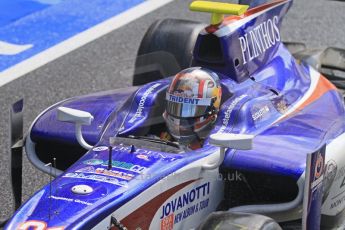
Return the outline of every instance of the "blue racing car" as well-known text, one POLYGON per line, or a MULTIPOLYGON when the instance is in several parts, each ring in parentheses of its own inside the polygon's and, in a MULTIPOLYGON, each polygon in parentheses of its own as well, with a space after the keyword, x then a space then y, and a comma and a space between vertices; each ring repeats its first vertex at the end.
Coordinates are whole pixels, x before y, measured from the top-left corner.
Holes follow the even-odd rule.
POLYGON ((158 20, 148 30, 139 48, 132 87, 67 99, 52 106, 40 114, 31 126, 25 142, 27 156, 36 167, 56 178, 33 195, 11 218, 4 229, 34 229, 163 229, 294 229, 298 228, 315 229, 344 228, 345 190, 345 137, 344 80, 336 71, 345 70, 345 51, 333 47, 319 52, 306 50, 303 44, 283 43, 280 31, 281 21, 291 5, 292 0, 278 0, 258 5, 253 0, 250 5, 197 1, 190 5, 190 10, 211 13, 211 25, 175 19, 158 20))

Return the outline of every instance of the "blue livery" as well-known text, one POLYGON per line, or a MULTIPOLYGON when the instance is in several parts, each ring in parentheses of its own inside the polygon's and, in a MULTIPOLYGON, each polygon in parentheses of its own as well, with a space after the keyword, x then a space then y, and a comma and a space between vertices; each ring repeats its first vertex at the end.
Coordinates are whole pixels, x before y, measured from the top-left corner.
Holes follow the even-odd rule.
MULTIPOLYGON (((32 125, 26 144, 29 159, 44 172, 51 173, 50 168, 43 168, 44 164, 52 161, 50 153, 57 158, 57 163, 75 159, 59 172, 56 179, 33 195, 16 213, 4 229, 26 229, 43 226, 47 229, 101 229, 105 226, 114 228, 118 225, 114 218, 129 229, 141 228, 162 229, 180 229, 198 226, 194 218, 204 219, 210 212, 223 209, 266 214, 281 222, 300 219, 307 155, 326 145, 326 164, 335 161, 339 168, 345 165, 342 156, 335 146, 344 143, 345 117, 343 98, 334 85, 309 65, 294 58, 281 41, 279 29, 283 17, 293 2, 288 0, 279 0, 252 8, 243 15, 226 17, 221 24, 208 26, 199 34, 193 54, 193 66, 200 66, 213 70, 219 75, 223 94, 221 107, 212 133, 254 134, 252 150, 227 149, 224 161, 218 169, 204 173, 202 163, 217 155, 219 150, 206 139, 202 148, 185 152, 170 143, 158 140, 159 133, 166 130, 163 115, 167 88, 171 82, 169 77, 140 86, 110 91, 68 99, 50 107, 40 115, 32 125), (86 141, 95 147, 87 151, 78 146, 74 124, 57 121, 57 111, 60 106, 89 112, 94 118, 92 125, 81 127, 86 141), (81 184, 94 188, 91 194, 82 195, 71 192, 74 187, 81 184), (233 182, 231 174, 243 179, 233 182), (219 174, 224 179, 219 181, 219 174), (184 209, 184 214, 178 213, 184 209)), ((332 196, 327 195, 323 201, 322 217, 332 218, 344 212, 342 208, 334 215, 334 209, 327 206, 332 196)), ((333 178, 332 182, 323 189, 324 193, 333 192, 338 182, 333 178)), ((174 98, 182 103, 198 103, 184 98, 174 98)), ((118 6, 117 10, 126 9, 118 6)), ((107 17, 107 10, 102 17, 107 17)))

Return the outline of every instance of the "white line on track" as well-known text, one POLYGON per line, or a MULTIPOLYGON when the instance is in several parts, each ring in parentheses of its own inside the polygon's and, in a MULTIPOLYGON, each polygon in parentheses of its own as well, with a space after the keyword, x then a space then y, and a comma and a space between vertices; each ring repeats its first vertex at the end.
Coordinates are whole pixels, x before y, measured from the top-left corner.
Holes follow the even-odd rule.
POLYGON ((173 1, 174 0, 148 0, 144 2, 95 26, 74 36, 31 57, 1 72, 0 73, 0 87, 44 65, 76 49, 94 40, 139 18, 150 12, 151 12, 173 1))

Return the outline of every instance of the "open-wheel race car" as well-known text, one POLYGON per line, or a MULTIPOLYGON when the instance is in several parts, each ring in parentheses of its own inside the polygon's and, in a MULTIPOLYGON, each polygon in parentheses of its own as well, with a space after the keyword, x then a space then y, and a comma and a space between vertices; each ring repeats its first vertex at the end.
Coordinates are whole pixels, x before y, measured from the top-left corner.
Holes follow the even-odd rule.
POLYGON ((330 228, 344 227, 345 189, 345 119, 344 98, 341 90, 345 88, 341 72, 345 70, 345 52, 335 47, 320 51, 306 50, 303 44, 283 43, 280 32, 281 21, 293 2, 289 0, 279 0, 257 5, 243 5, 196 1, 189 6, 192 10, 212 13, 210 25, 174 19, 159 20, 150 27, 140 45, 132 87, 125 89, 120 89, 67 99, 52 106, 40 114, 33 123, 26 138, 25 146, 28 158, 38 169, 56 177, 22 205, 8 222, 5 229, 163 229, 275 229, 294 229, 303 224, 305 229, 330 228), (208 103, 197 97, 183 97, 167 93, 173 76, 182 69, 190 67, 208 69, 219 76, 222 94, 219 110, 212 129, 199 148, 183 148, 178 141, 161 139, 161 133, 168 131, 164 115, 167 100, 174 100, 180 107, 195 103, 208 103), (314 164, 306 160, 312 153, 316 153, 316 160, 314 164))

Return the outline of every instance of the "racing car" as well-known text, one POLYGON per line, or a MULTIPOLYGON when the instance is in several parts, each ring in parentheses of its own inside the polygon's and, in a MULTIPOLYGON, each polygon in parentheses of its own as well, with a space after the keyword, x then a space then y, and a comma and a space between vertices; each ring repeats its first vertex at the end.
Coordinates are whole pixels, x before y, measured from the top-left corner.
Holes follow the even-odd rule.
POLYGON ((4 229, 163 229, 210 229, 221 226, 225 229, 267 229, 294 228, 302 224, 307 176, 315 176, 319 185, 315 190, 322 191, 317 223, 324 229, 344 227, 345 189, 345 116, 343 89, 343 79, 337 70, 345 70, 345 51, 334 48, 318 51, 306 50, 303 44, 283 43, 280 32, 282 19, 292 4, 292 0, 277 0, 258 5, 254 4, 248 5, 198 1, 191 3, 190 10, 212 13, 210 26, 195 22, 173 19, 156 21, 148 30, 140 45, 132 87, 71 98, 53 105, 41 113, 32 124, 26 137, 25 146, 28 158, 39 170, 57 177, 37 192, 19 208, 4 229), (190 150, 182 149, 178 143, 156 138, 163 131, 167 130, 163 117, 166 92, 173 74, 190 66, 206 68, 216 72, 220 78, 223 95, 220 110, 213 129, 201 148, 190 150), (319 152, 314 171, 309 174, 307 161, 308 155, 319 152))

